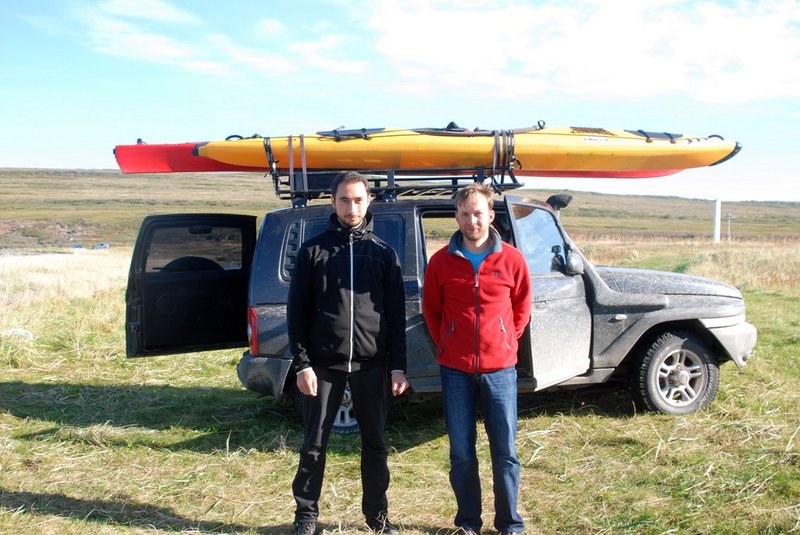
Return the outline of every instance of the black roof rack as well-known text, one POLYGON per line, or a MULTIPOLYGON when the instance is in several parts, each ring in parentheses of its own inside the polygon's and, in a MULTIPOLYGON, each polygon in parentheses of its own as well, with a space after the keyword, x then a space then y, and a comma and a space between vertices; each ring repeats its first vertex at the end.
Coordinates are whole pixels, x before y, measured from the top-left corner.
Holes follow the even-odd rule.
MULTIPOLYGON (((499 194, 507 190, 519 188, 523 186, 512 172, 493 173, 485 168, 472 169, 385 170, 367 171, 359 170, 369 181, 372 194, 379 200, 394 202, 400 196, 410 197, 415 196, 453 196, 457 190, 471 183, 487 183, 499 194)), ((291 199, 293 207, 305 206, 310 199, 330 197, 330 186, 333 180, 341 171, 308 172, 304 173, 297 171, 293 175, 272 173, 276 195, 281 199, 291 199)))

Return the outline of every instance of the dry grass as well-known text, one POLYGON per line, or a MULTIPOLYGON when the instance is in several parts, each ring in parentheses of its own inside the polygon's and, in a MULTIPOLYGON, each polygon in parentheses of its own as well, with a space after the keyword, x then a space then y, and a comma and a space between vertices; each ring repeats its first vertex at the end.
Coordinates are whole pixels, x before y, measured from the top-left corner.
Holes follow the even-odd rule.
MULTIPOLYGON (((235 376, 239 350, 128 361, 124 356, 124 295, 131 243, 143 215, 154 212, 215 211, 260 214, 275 201, 258 176, 157 176, 123 177, 116 173, 0 170, 0 250, 49 251, 46 255, 0 255, 0 533, 52 534, 225 533, 280 535, 289 534, 293 508, 290 488, 302 433, 290 405, 244 392, 235 376), (112 242, 108 250, 65 250, 71 243, 112 242)), ((745 289, 749 319, 760 329, 756 354, 745 369, 722 366, 719 396, 707 411, 682 417, 635 413, 626 391, 606 390, 537 394, 521 400, 518 447, 523 466, 521 508, 531 534, 800 533, 800 404, 796 386, 800 380, 800 311, 798 299, 800 206, 739 203, 724 208, 737 214, 735 230, 769 237, 764 241, 737 236, 733 242, 714 246, 707 240, 710 203, 578 194, 563 218, 574 239, 594 262, 674 270, 727 280, 745 289)), ((392 517, 411 535, 449 533, 455 506, 448 482, 448 445, 438 401, 394 408, 389 424, 392 517)), ((320 517, 327 534, 362 534, 357 436, 337 436, 332 438, 320 517)), ((485 511, 492 511, 487 439, 481 430, 479 440, 485 511)))
MULTIPOLYGON (((0 533, 116 533, 289 533, 293 507, 290 489, 301 435, 290 406, 244 392, 235 377, 236 351, 129 361, 123 358, 123 295, 130 249, 113 249, 49 255, 0 257, 0 332, 20 328, 32 332, 33 340, 21 335, 3 335, 0 392, 0 533)), ((686 269, 749 281, 750 319, 762 329, 758 353, 745 370, 723 367, 720 395, 708 411, 683 417, 637 414, 624 390, 533 395, 522 400, 518 446, 523 469, 520 508, 532 533, 788 533, 800 531, 800 402, 795 386, 800 377, 796 287, 773 288, 782 273, 796 273, 798 261, 781 245, 733 244, 713 247, 699 243, 679 243, 680 259, 665 252, 665 242, 597 243, 587 245, 593 257, 633 264, 676 264, 689 257, 686 269)), ((447 440, 436 401, 398 408, 390 418, 392 515, 410 535, 448 533, 455 507, 448 482, 447 440)), ((362 534, 357 437, 332 439, 320 518, 327 533, 362 534)), ((482 478, 489 482, 488 443, 482 430, 479 436, 482 478)), ((484 493, 485 511, 492 511, 489 486, 484 493)))
POLYGON ((597 265, 641 266, 650 268, 687 273, 726 281, 744 290, 780 291, 800 293, 800 240, 795 239, 722 241, 716 245, 707 238, 684 238, 644 237, 633 235, 608 235, 594 236, 579 232, 574 237, 590 260, 597 265))

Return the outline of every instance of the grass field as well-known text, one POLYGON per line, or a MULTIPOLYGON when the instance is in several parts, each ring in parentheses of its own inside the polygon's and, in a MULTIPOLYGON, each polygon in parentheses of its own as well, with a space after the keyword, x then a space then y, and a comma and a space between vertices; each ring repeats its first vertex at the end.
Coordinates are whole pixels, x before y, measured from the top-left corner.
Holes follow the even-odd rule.
MULTIPOLYGON (((290 533, 293 507, 290 487, 302 434, 289 402, 257 397, 241 388, 234 372, 239 350, 128 361, 124 356, 124 292, 131 245, 141 218, 149 212, 218 211, 258 214, 277 203, 259 177, 237 175, 222 185, 208 177, 124 177, 108 172, 0 171, 0 428, 0 533, 66 534, 169 533, 232 533, 274 535, 290 533), (111 249, 90 249, 95 242, 111 243, 111 249)), ((627 391, 601 390, 531 395, 521 400, 518 445, 522 465, 521 510, 530 534, 800 533, 800 395, 800 205, 739 203, 723 208, 736 214, 733 240, 710 244, 712 203, 681 199, 633 198, 575 193, 575 200, 562 216, 573 237, 594 262, 649 267, 710 276, 735 283, 745 292, 749 320, 759 328, 759 344, 746 369, 723 365, 719 395, 705 412, 679 417, 635 412, 627 391)), ((438 401, 395 407, 389 422, 392 518, 411 535, 449 533, 455 506, 448 480, 448 445, 438 401)), ((329 534, 362 533, 357 436, 335 436, 330 447, 320 522, 329 534)), ((490 482, 487 438, 479 434, 482 480, 490 482)), ((484 519, 491 527, 491 489, 486 486, 484 519)))

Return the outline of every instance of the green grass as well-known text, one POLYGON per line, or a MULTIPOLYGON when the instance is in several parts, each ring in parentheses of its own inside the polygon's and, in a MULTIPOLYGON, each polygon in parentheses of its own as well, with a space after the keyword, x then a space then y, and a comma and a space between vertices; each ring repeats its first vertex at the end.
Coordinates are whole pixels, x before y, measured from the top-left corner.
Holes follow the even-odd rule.
MULTIPOLYGON (((54 187, 64 177, 54 173, 34 188, 18 177, 17 188, 29 187, 0 219, 27 225, 30 214, 41 213, 44 229, 54 220, 44 207, 62 194, 84 210, 73 229, 115 245, 108 250, 69 250, 66 242, 16 233, 0 235, 2 248, 25 252, 49 250, 47 255, 0 255, 0 520, 0 533, 52 534, 225 533, 276 535, 289 533, 294 507, 290 491, 302 432, 289 402, 257 397, 241 388, 235 371, 239 350, 133 360, 124 359, 124 292, 130 251, 137 220, 153 206, 166 211, 203 209, 214 198, 184 182, 180 193, 149 191, 173 178, 143 177, 130 192, 125 177, 82 178, 77 174, 62 193, 44 191, 42 184, 54 187), (114 241, 97 229, 117 229, 114 241), (129 204, 116 200, 126 195, 138 200, 129 204)), ((595 261, 682 271, 729 280, 745 289, 749 320, 759 328, 757 351, 744 369, 724 364, 718 398, 701 413, 678 417, 636 412, 626 390, 600 389, 528 395, 521 400, 518 443, 522 472, 520 508, 531 534, 800 533, 800 306, 800 241, 791 237, 740 240, 714 245, 703 239, 626 232, 596 233, 588 226, 577 230, 580 244, 595 261)), ((439 403, 435 401, 395 407, 389 420, 391 516, 411 535, 449 533, 456 507, 448 481, 448 444, 439 403)), ((319 520, 328 533, 361 534, 358 436, 332 437, 319 520)), ((491 499, 488 442, 480 429, 479 442, 486 522, 491 527, 491 499)), ((617 227, 632 229, 656 214, 657 198, 641 202, 653 215, 615 219, 617 227)), ((260 201, 243 195, 233 213, 260 213, 260 201)), ((14 193, 0 187, 4 200, 14 193)))

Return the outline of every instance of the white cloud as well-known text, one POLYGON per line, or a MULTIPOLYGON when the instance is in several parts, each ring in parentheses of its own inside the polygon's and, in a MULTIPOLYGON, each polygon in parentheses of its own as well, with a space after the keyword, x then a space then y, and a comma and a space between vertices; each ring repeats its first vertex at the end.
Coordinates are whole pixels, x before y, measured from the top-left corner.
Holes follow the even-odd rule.
POLYGON ((155 31, 125 19, 92 10, 83 10, 74 14, 85 28, 89 45, 95 50, 103 54, 163 65, 167 65, 191 72, 219 76, 231 76, 234 71, 229 65, 215 54, 209 53, 203 45, 155 31))
POLYGON ((164 64, 212 75, 266 76, 300 71, 371 76, 390 81, 392 90, 425 95, 457 93, 463 96, 521 99, 553 94, 590 100, 661 98, 667 96, 687 96, 701 102, 721 103, 800 98, 800 0, 731 1, 713 0, 556 0, 526 3, 501 0, 365 0, 329 4, 340 11, 306 17, 303 28, 290 26, 283 18, 253 18, 249 30, 235 36, 218 32, 188 33, 187 29, 213 27, 213 21, 206 22, 164 0, 103 0, 97 9, 83 13, 93 47, 103 53, 164 64), (182 24, 179 33, 173 27, 157 23, 182 24), (245 34, 254 37, 253 43, 242 39, 245 34))
POLYGON ((107 14, 128 17, 155 20, 162 22, 177 23, 198 23, 199 21, 193 14, 185 10, 179 8, 164 0, 105 0, 99 4, 99 8, 107 14))
POLYGON ((315 41, 308 41, 292 44, 291 49, 299 56, 303 63, 331 72, 343 74, 360 74, 365 72, 368 66, 367 62, 359 60, 346 60, 330 57, 330 55, 336 52, 345 42, 345 38, 335 35, 326 35, 315 41))
POLYGON ((159 0, 147 0, 144 11, 134 0, 108 0, 102 4, 102 10, 86 8, 73 12, 75 16, 87 30, 90 46, 99 53, 176 67, 187 71, 215 76, 233 77, 282 75, 309 67, 332 73, 349 74, 361 74, 367 70, 367 62, 355 59, 341 59, 347 55, 344 45, 354 40, 350 37, 323 35, 317 39, 293 43, 286 36, 286 28, 280 20, 262 19, 254 22, 253 28, 261 47, 249 46, 230 36, 220 33, 193 33, 184 31, 177 33, 172 28, 135 19, 147 18, 160 22, 191 22, 198 26, 202 21, 159 0), (274 39, 278 35, 283 35, 282 39, 274 39))
POLYGON ((283 23, 278 20, 272 19, 260 19, 257 24, 257 31, 260 35, 262 32, 269 37, 273 37, 284 33, 286 29, 283 23))
POLYGON ((795 0, 755 2, 681 1, 589 0, 521 4, 475 0, 466 2, 403 0, 384 0, 367 4, 367 26, 377 33, 376 49, 394 68, 408 82, 416 88, 427 83, 446 92, 456 88, 464 94, 492 94, 512 99, 545 91, 600 98, 614 97, 639 98, 680 94, 709 102, 734 102, 772 98, 797 98, 800 94, 800 4, 795 0))
POLYGON ((285 57, 257 48, 243 46, 235 42, 226 36, 219 34, 214 34, 209 39, 210 45, 220 56, 224 57, 226 62, 238 64, 258 73, 269 75, 281 75, 297 70, 297 65, 285 57))
POLYGON ((165 63, 191 59, 196 55, 196 51, 189 46, 177 40, 164 35, 142 31, 138 26, 116 19, 97 14, 90 14, 82 20, 87 25, 90 42, 95 49, 106 54, 165 63))

